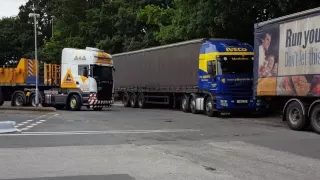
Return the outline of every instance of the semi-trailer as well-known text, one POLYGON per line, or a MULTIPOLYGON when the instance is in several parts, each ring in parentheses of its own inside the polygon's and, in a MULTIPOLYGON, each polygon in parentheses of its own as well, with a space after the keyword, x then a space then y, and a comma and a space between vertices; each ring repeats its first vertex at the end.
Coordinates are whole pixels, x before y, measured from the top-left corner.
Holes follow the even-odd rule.
POLYGON ((122 100, 124 106, 134 108, 138 107, 143 108, 151 104, 157 104, 172 105, 172 107, 180 107, 185 112, 199 113, 202 112, 209 116, 215 116, 220 112, 226 111, 230 112, 239 111, 258 111, 264 108, 259 99, 253 99, 253 50, 252 46, 234 39, 196 39, 187 41, 149 48, 117 54, 113 54, 114 65, 116 70, 114 74, 115 84, 115 92, 122 100))
POLYGON ((254 25, 255 30, 254 34, 255 38, 254 84, 254 96, 266 102, 271 110, 282 111, 283 115, 283 120, 286 121, 289 127, 294 130, 303 130, 312 127, 315 132, 320 133, 320 38, 320 8, 316 8, 258 23, 254 25))
POLYGON ((49 64, 39 61, 38 90, 38 100, 39 104, 36 104, 36 61, 31 59, 22 58, 14 68, 4 64, 0 69, 0 107, 5 100, 10 101, 12 106, 51 106, 60 109, 65 108, 69 110, 80 110, 82 106, 96 110, 100 110, 104 107, 109 107, 114 103, 113 94, 113 63, 111 55, 101 50, 95 48, 87 47, 86 49, 66 48, 62 49, 62 55, 61 64, 49 64))

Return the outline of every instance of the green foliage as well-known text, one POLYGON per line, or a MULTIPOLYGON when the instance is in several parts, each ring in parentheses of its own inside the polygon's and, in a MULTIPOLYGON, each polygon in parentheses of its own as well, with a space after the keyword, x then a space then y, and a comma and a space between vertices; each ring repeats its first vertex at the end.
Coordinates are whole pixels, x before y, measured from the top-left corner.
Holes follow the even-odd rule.
POLYGON ((111 54, 186 40, 197 38, 235 38, 253 44, 253 27, 254 23, 296 12, 320 6, 320 0, 261 0, 257 1, 253 0, 134 0, 29 0, 25 5, 20 7, 20 11, 17 17, 4 18, 0 20, 0 64, 14 61, 24 57, 34 57, 34 29, 33 20, 27 15, 31 12, 39 13, 41 17, 38 21, 38 33, 39 59, 54 63, 60 62, 63 47, 84 48, 89 46, 103 49, 111 54), (52 16, 54 16, 54 33, 52 37, 52 16))

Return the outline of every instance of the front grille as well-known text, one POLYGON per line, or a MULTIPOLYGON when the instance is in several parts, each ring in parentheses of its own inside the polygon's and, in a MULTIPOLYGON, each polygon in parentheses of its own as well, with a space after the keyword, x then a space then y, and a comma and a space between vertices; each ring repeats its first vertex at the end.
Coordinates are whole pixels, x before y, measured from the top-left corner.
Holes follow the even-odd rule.
POLYGON ((100 89, 97 94, 97 98, 100 100, 112 100, 112 94, 113 84, 103 84, 101 88, 98 89, 100 89))
POLYGON ((226 85, 227 91, 233 94, 246 95, 252 95, 253 89, 253 82, 251 81, 244 81, 246 82, 230 83, 226 83, 226 85))

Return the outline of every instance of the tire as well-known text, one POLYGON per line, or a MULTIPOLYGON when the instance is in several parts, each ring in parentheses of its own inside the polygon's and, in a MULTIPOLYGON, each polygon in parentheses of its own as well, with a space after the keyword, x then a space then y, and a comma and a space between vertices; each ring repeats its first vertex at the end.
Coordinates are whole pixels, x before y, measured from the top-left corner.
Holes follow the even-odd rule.
POLYGON ((138 107, 142 109, 145 108, 145 101, 143 93, 140 93, 138 97, 138 101, 137 99, 138 103, 138 107))
POLYGON ((132 108, 136 108, 137 106, 137 96, 134 92, 130 97, 130 105, 132 108))
POLYGON ((299 131, 304 130, 307 126, 307 119, 305 115, 303 115, 303 110, 301 106, 298 102, 294 101, 295 102, 290 103, 286 109, 285 114, 286 120, 289 127, 293 130, 299 131))
POLYGON ((217 111, 215 111, 214 107, 214 103, 212 97, 208 96, 210 97, 206 98, 205 103, 205 114, 210 117, 214 117, 217 116, 217 111))
POLYGON ((23 92, 20 92, 16 93, 12 99, 11 104, 13 106, 24 106, 26 103, 26 97, 24 93, 23 92))
POLYGON ((196 108, 196 103, 197 95, 196 94, 192 94, 190 98, 189 104, 190 110, 193 114, 198 114, 198 112, 196 108))
POLYGON ((125 92, 124 91, 122 98, 122 102, 124 106, 125 107, 130 107, 130 97, 129 93, 125 92))
POLYGON ((181 101, 181 107, 182 111, 186 113, 190 112, 190 110, 188 100, 189 99, 188 95, 183 95, 181 101))
POLYGON ((312 129, 317 133, 320 134, 320 104, 317 105, 312 109, 310 117, 310 121, 312 129))
MULTIPOLYGON (((36 96, 34 92, 33 95, 32 93, 29 99, 28 105, 33 106, 31 107, 36 107, 35 101, 36 97, 34 96, 36 96)), ((38 101, 40 107, 41 105, 42 99, 40 94, 38 94, 38 101)))
POLYGON ((80 110, 82 105, 81 103, 81 99, 79 95, 75 94, 71 95, 71 96, 68 101, 69 110, 75 111, 79 111, 80 110))

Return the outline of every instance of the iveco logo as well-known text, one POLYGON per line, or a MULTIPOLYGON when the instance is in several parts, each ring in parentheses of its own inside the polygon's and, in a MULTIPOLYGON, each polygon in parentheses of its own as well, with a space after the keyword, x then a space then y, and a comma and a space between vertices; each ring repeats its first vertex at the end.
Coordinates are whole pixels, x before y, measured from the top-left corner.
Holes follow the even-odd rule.
POLYGON ((245 52, 248 50, 245 48, 226 48, 226 51, 229 52, 245 52))

